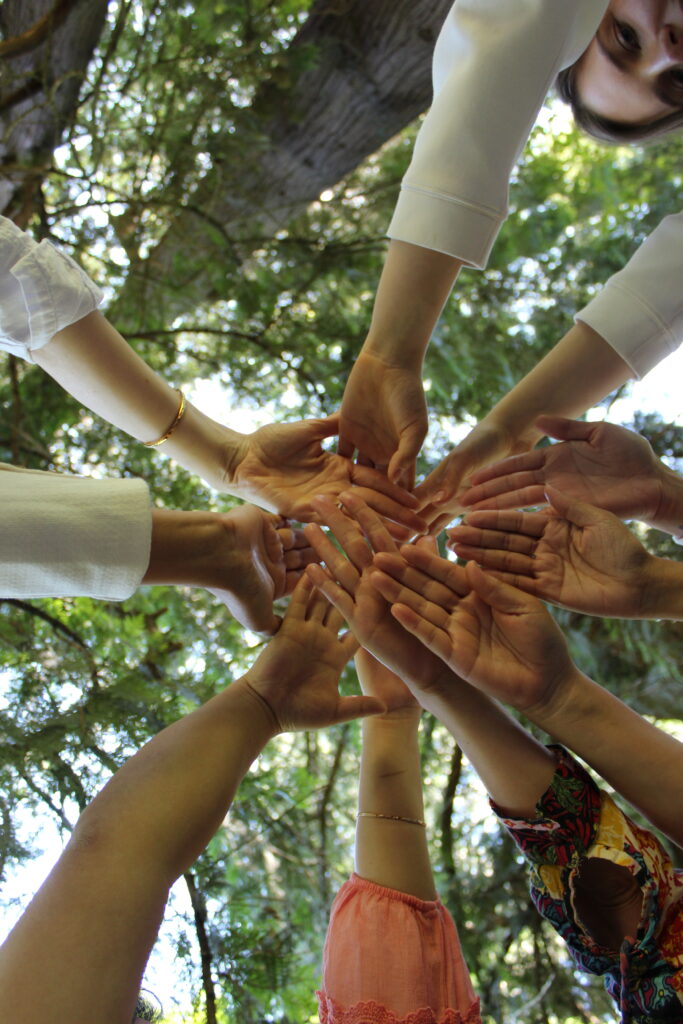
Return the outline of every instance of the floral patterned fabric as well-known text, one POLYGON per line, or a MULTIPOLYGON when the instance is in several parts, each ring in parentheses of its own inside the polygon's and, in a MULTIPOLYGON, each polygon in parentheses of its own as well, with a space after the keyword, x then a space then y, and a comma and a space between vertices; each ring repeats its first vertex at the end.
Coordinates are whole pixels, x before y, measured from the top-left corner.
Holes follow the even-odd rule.
POLYGON ((560 746, 552 746, 559 762, 553 781, 537 805, 537 817, 528 820, 507 818, 497 806, 491 805, 531 865, 531 896, 541 915, 549 921, 566 942, 577 965, 586 972, 603 976, 606 988, 619 1007, 622 1024, 673 1024, 683 1022, 683 871, 675 870, 665 850, 651 832, 639 827, 621 812, 609 795, 599 790, 587 772, 560 746), (642 894, 642 911, 636 935, 625 938, 619 951, 598 945, 575 913, 574 896, 579 867, 586 858, 602 858, 627 869, 638 884, 642 894))

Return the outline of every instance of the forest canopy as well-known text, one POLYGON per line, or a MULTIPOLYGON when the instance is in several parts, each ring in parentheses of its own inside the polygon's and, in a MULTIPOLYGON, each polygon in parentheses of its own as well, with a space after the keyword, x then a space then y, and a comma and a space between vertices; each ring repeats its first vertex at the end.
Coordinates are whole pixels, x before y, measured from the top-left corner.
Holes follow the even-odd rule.
MULTIPOLYGON (((0 11, 0 213, 70 254, 106 290, 105 314, 149 363, 176 387, 209 381, 225 386, 224 423, 243 408, 257 418, 288 420, 334 412, 366 331, 386 243, 385 234, 421 116, 431 100, 430 57, 449 0, 33 0, 3 0, 0 11)), ((207 592, 154 586, 117 605, 85 599, 0 600, 0 880, 35 855, 40 843, 20 840, 27 815, 48 814, 66 839, 80 812, 115 769, 150 737, 224 687, 252 661, 262 640, 241 630, 207 592)), ((159 992, 169 1021, 301 1024, 316 1020, 314 995, 330 901, 350 870, 360 738, 356 723, 321 732, 284 735, 268 747, 242 786, 229 819, 185 879, 191 910, 175 912, 164 927, 194 1007, 175 1012, 173 992, 159 992)), ((681 198, 683 139, 671 139, 643 149, 604 148, 575 133, 563 109, 550 98, 512 182, 509 217, 486 271, 464 273, 432 339, 424 369, 433 430, 421 459, 422 473, 448 450, 452 431, 481 417, 564 333, 583 304, 681 198)), ((600 982, 575 973, 560 942, 531 906, 522 858, 494 823, 470 768, 444 728, 425 716, 421 742, 428 821, 439 892, 456 919, 487 1023, 610 1022, 614 1012, 600 982)), ((0 384, 0 460, 31 468, 147 479, 158 507, 223 510, 235 503, 81 408, 40 369, 5 355, 0 384)), ((575 657, 592 677, 654 720, 680 720, 683 632, 675 623, 600 620, 560 611, 575 657)), ((673 466, 683 455, 679 428, 645 414, 634 424, 673 466)), ((667 537, 645 530, 651 549, 677 558, 667 537)), ((358 686, 350 667, 343 687, 358 686)))

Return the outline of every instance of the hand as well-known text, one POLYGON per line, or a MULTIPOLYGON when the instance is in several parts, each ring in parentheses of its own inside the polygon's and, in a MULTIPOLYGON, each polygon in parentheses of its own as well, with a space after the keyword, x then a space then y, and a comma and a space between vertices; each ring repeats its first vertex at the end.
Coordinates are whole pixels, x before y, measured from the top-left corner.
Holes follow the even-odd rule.
POLYGON ((449 546, 462 559, 472 559, 499 579, 537 597, 569 609, 593 615, 629 618, 647 617, 647 595, 653 558, 624 524, 614 515, 586 504, 572 501, 555 489, 547 486, 546 494, 551 503, 552 514, 538 514, 515 511, 482 511, 470 513, 465 524, 449 531, 449 546))
POLYGON ((568 686, 576 673, 564 637, 548 612, 539 601, 490 576, 471 562, 465 569, 416 547, 403 546, 404 564, 394 557, 378 554, 374 560, 382 571, 373 576, 374 583, 386 599, 392 602, 391 611, 397 621, 466 681, 488 694, 528 713, 555 700, 558 692, 568 686), (438 604, 429 598, 438 595, 438 604))
POLYGON ((515 438, 495 422, 484 419, 465 438, 427 477, 416 489, 415 494, 421 504, 420 513, 430 525, 430 529, 435 533, 452 520, 453 516, 463 509, 459 498, 469 486, 469 476, 478 468, 517 451, 526 450, 533 442, 515 438))
POLYGON ((380 357, 362 351, 357 358, 346 385, 340 413, 339 454, 350 458, 358 451, 359 462, 387 473, 389 480, 410 490, 414 486, 416 459, 428 430, 428 414, 420 371, 392 365, 380 357))
POLYGON ((413 511, 417 504, 413 496, 387 479, 382 473, 370 467, 356 465, 349 459, 323 449, 320 441, 337 433, 338 417, 302 421, 290 424, 273 424, 263 427, 247 436, 235 458, 228 487, 231 492, 290 518, 306 521, 315 517, 312 500, 315 495, 325 495, 336 500, 342 491, 354 486, 365 501, 382 516, 417 532, 424 530, 425 522, 413 511))
POLYGON ((307 565, 316 559, 315 553, 306 540, 302 530, 290 527, 284 519, 271 515, 252 505, 244 505, 231 511, 221 518, 225 543, 210 553, 210 565, 219 585, 206 587, 223 602, 241 625, 257 632, 276 633, 282 619, 273 613, 273 602, 292 592, 307 565))
POLYGON ((380 718, 419 718, 422 710, 419 703, 399 676, 384 665, 362 647, 355 655, 355 665, 363 693, 375 697, 385 705, 386 711, 380 718))
POLYGON ((603 422, 586 423, 558 417, 541 417, 535 422, 540 429, 564 442, 511 458, 476 473, 472 478, 473 487, 462 496, 462 504, 468 508, 489 509, 523 507, 545 503, 545 487, 550 484, 568 496, 614 513, 621 518, 637 518, 654 523, 662 498, 661 464, 645 439, 623 427, 603 422))
POLYGON ((266 647, 238 685, 244 685, 261 700, 272 717, 274 730, 281 732, 323 727, 382 712, 386 709, 381 701, 371 696, 339 696, 338 687, 341 671, 357 649, 357 643, 350 633, 337 636, 344 618, 315 590, 311 581, 304 577, 298 583, 279 631, 266 647))
MULTIPOLYGON (((331 541, 316 524, 305 526, 305 535, 327 568, 312 564, 307 567, 306 574, 344 617, 361 645, 410 686, 413 691, 426 689, 445 673, 442 663, 398 625, 391 615, 388 604, 372 584, 373 551, 397 552, 397 547, 381 520, 351 492, 341 495, 345 508, 355 520, 346 515, 327 499, 317 501, 316 506, 321 519, 331 530, 347 557, 331 541)), ((419 544, 426 544, 433 550, 431 539, 422 539, 419 544)))

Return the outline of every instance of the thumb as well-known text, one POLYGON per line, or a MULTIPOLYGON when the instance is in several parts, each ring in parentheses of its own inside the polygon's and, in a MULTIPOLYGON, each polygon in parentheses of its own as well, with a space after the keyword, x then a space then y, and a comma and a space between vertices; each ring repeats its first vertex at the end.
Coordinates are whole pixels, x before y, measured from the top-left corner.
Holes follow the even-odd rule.
POLYGON ((316 437, 321 439, 327 437, 333 436, 338 434, 340 417, 338 412, 325 417, 302 421, 313 432, 316 437))
POLYGON ((376 698, 370 696, 360 695, 355 696, 350 696, 341 698, 338 704, 335 719, 335 723, 341 723, 370 715, 381 714, 387 710, 386 705, 376 698))
POLYGON ((556 416, 549 416, 545 415, 537 418, 534 425, 546 435, 559 440, 588 440, 596 427, 601 424, 597 422, 587 422, 556 416))
POLYGON ((397 450, 392 456, 388 464, 387 475, 391 481, 411 491, 415 481, 416 462, 425 434, 424 429, 419 425, 413 425, 401 433, 397 450))
POLYGON ((508 614, 522 614, 531 610, 531 604, 541 604, 537 600, 529 595, 485 572, 474 562, 468 562, 465 569, 468 581, 473 590, 491 609, 508 614))
POLYGON ((590 504, 578 501, 571 498, 551 485, 546 485, 545 490, 545 495, 554 511, 562 518, 576 526, 582 528, 596 525, 602 521, 606 514, 602 509, 597 508, 590 504))
POLYGON ((461 474, 452 456, 447 456, 426 478, 415 490, 415 495, 418 499, 421 507, 431 504, 438 505, 448 502, 455 496, 460 480, 461 474))

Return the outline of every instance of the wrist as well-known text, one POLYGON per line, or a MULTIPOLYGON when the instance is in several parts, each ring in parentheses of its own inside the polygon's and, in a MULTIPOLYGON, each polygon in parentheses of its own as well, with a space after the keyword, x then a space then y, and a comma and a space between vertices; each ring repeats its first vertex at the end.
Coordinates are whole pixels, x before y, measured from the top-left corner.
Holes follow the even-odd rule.
POLYGON ((141 583, 148 585, 170 584, 208 587, 212 585, 218 548, 224 536, 221 518, 218 514, 210 512, 187 512, 154 508, 152 512, 152 534, 149 565, 141 583))
POLYGON ((570 737, 581 727, 582 722, 589 718, 593 710, 593 696, 597 685, 572 663, 571 668, 553 687, 549 688, 547 695, 540 701, 523 709, 524 715, 554 738, 572 745, 570 737))
POLYGON ((245 453, 248 435, 242 434, 216 422, 188 402, 182 419, 161 450, 189 471, 195 473, 216 490, 237 493, 231 487, 237 468, 245 453))
POLYGON ((255 745, 260 745, 259 749, 263 748, 267 742, 283 731, 274 710, 268 701, 259 690, 257 679, 250 670, 232 684, 225 693, 230 693, 235 704, 249 723, 249 729, 253 731, 255 745))

